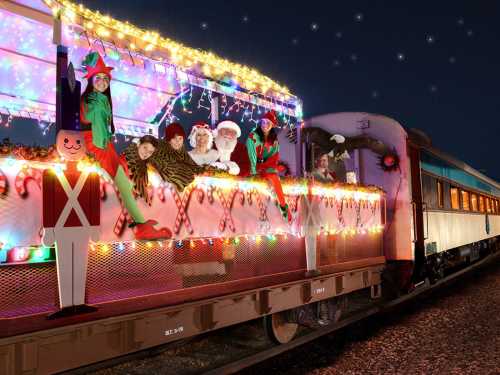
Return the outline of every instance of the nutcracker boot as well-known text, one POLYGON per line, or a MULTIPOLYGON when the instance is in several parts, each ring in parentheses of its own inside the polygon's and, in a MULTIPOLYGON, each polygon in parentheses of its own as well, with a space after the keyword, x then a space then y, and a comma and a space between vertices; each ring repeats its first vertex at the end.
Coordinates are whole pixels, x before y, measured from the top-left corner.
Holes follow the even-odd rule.
POLYGON ((126 175, 122 166, 119 166, 115 176, 114 181, 117 186, 124 205, 131 217, 133 218, 134 222, 131 226, 134 228, 134 233, 136 240, 152 240, 167 239, 172 237, 171 231, 167 228, 154 229, 154 225, 159 224, 154 220, 150 220, 146 221, 138 207, 136 202, 132 193, 132 187, 129 179, 126 175))

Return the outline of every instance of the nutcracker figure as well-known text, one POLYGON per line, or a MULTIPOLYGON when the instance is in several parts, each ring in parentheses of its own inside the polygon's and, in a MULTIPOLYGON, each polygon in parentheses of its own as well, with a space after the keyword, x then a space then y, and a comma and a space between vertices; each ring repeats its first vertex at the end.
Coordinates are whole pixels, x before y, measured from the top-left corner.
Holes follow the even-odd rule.
POLYGON ((62 168, 46 169, 43 174, 42 186, 43 202, 43 232, 42 243, 46 246, 51 246, 55 244, 59 293, 60 310, 52 314, 47 318, 52 319, 79 313, 96 311, 96 308, 85 304, 85 287, 86 281, 89 240, 97 241, 99 238, 100 210, 99 176, 89 168, 82 168, 80 162, 86 155, 85 143, 83 134, 80 130, 79 110, 80 84, 64 77, 60 81, 59 91, 63 94, 58 98, 57 107, 57 126, 58 132, 56 142, 57 149, 64 163, 62 168))

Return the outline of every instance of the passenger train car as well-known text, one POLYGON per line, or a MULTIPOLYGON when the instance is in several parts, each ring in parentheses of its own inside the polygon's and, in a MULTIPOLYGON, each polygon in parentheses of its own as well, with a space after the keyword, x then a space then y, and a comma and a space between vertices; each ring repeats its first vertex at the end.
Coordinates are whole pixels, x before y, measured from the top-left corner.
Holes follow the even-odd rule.
MULTIPOLYGON (((384 116, 365 113, 340 113, 319 116, 306 121, 302 137, 317 143, 322 152, 330 152, 339 146, 333 141, 325 141, 329 136, 339 132, 349 138, 346 143, 352 157, 341 161, 340 169, 355 171, 358 182, 369 185, 376 184, 385 190, 387 205, 387 221, 384 233, 384 252, 389 268, 395 267, 399 287, 406 289, 428 277, 433 281, 444 275, 446 270, 464 262, 476 260, 484 249, 498 248, 500 231, 500 184, 464 163, 433 147, 428 136, 416 129, 406 129, 396 121, 384 116), (387 143, 397 155, 398 168, 388 168, 383 165, 384 159, 389 154, 389 160, 394 160, 389 148, 373 146, 373 139, 387 143), (316 129, 327 131, 326 135, 316 129), (348 147, 350 137, 352 146, 348 147)), ((304 170, 310 169, 313 157, 307 158, 306 153, 315 150, 304 146, 303 157, 304 170)), ((338 160, 332 167, 339 169, 338 160)))

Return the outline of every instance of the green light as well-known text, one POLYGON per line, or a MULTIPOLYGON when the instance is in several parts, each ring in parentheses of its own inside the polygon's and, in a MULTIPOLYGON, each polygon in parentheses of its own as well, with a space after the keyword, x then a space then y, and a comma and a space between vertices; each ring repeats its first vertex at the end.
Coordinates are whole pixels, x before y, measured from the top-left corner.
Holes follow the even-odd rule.
POLYGON ((49 258, 50 254, 50 248, 46 247, 39 247, 37 248, 31 248, 31 256, 29 260, 30 263, 36 263, 45 261, 49 258))

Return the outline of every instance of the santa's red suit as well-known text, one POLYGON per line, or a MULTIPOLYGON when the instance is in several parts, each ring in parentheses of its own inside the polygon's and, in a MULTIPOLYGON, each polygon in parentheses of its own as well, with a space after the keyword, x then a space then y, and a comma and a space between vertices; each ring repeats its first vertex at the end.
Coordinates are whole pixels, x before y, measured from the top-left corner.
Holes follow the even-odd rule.
POLYGON ((43 225, 44 233, 42 242, 46 246, 56 245, 57 268, 60 303, 61 308, 85 304, 85 288, 87 268, 89 238, 96 242, 99 236, 100 210, 99 175, 78 170, 75 162, 68 162, 66 170, 58 172, 48 169, 43 172, 43 225))

